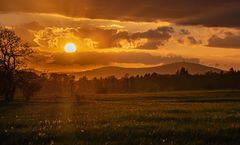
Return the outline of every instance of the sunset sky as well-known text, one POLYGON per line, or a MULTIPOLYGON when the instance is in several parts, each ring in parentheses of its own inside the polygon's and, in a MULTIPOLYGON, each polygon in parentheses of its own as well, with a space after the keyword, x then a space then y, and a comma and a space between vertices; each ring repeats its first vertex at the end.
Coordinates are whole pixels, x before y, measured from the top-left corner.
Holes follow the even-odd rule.
POLYGON ((31 60, 31 67, 38 70, 49 71, 80 71, 105 66, 142 67, 154 66, 176 62, 184 61, 198 63, 224 69, 228 69, 232 67, 240 69, 240 0, 41 0, 37 1, 29 0, 0 0, 0 25, 15 30, 18 35, 32 46, 35 52, 31 60), (77 47, 77 52, 73 53, 65 53, 64 46, 68 43, 74 43, 77 47))

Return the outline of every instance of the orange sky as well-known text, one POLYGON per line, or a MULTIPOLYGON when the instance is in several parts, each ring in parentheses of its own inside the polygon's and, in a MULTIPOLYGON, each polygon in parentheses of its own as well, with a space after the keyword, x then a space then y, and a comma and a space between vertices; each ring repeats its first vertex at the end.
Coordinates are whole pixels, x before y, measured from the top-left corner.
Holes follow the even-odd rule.
POLYGON ((192 0, 187 0, 180 3, 176 0, 162 1, 164 0, 140 0, 136 3, 124 0, 115 1, 105 0, 103 3, 96 0, 44 0, 38 3, 28 0, 3 0, 0 9, 0 25, 14 29, 19 36, 25 41, 29 42, 36 52, 32 58, 31 65, 36 69, 47 71, 79 71, 99 67, 112 65, 116 66, 133 67, 144 67, 160 65, 174 62, 185 61, 194 62, 221 68, 226 69, 233 67, 240 70, 240 22, 238 17, 240 13, 240 2, 236 0, 213 0, 209 1, 205 0, 200 1, 192 0), (64 51, 64 47, 69 41, 77 45, 77 52, 73 54, 69 54, 64 51))

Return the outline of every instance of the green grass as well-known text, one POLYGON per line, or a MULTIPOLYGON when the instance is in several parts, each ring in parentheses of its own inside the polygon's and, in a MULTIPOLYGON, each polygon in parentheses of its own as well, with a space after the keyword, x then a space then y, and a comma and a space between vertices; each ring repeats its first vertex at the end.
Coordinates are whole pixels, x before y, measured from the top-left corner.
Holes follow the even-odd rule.
POLYGON ((190 91, 188 92, 166 92, 151 94, 127 94, 97 95, 89 95, 81 96, 77 99, 69 98, 37 98, 31 103, 26 104, 20 103, 10 104, 6 105, 2 103, 0 106, 0 145, 22 145, 41 144, 88 145, 144 145, 202 145, 240 145, 240 91, 190 91))

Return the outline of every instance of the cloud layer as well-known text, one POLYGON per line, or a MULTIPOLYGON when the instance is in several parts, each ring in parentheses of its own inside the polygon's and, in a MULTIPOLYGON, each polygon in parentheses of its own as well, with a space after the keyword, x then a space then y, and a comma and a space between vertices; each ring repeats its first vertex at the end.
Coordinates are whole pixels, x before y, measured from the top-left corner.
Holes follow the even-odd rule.
POLYGON ((208 46, 213 47, 229 48, 240 48, 240 34, 226 33, 225 34, 224 38, 222 38, 216 35, 213 35, 208 41, 208 46))
POLYGON ((240 0, 186 0, 182 1, 178 0, 96 0, 42 0, 38 2, 30 0, 1 0, 0 7, 0 26, 12 27, 23 40, 28 42, 38 50, 34 58, 34 63, 40 66, 50 66, 69 67, 70 70, 78 64, 78 67, 91 65, 93 66, 119 64, 135 64, 135 66, 145 66, 182 61, 200 62, 215 64, 225 63, 229 65, 240 63, 240 21, 239 17, 240 13, 240 0), (64 45, 70 42, 75 43, 78 47, 78 51, 75 55, 64 54, 64 45))
POLYGON ((137 64, 138 63, 146 65, 153 65, 166 64, 176 62, 180 62, 184 61, 188 62, 199 63, 199 59, 195 58, 185 58, 180 56, 174 55, 169 55, 165 56, 157 55, 155 56, 147 53, 135 52, 86 52, 82 52, 72 55, 73 54, 59 53, 55 53, 50 56, 49 56, 44 59, 52 60, 48 63, 51 65, 60 65, 64 66, 73 65, 75 64, 84 66, 93 65, 110 65, 116 63, 133 63, 137 64))
POLYGON ((1 0, 0 11, 7 12, 21 12, 44 13, 55 13, 75 17, 97 18, 104 19, 112 19, 138 21, 147 21, 166 20, 174 23, 188 25, 201 25, 210 26, 233 27, 240 27, 239 13, 240 14, 240 0, 186 0, 182 1, 176 0, 130 0, 106 0, 102 1, 96 0, 41 0, 41 2, 37 2, 30 0, 1 0))

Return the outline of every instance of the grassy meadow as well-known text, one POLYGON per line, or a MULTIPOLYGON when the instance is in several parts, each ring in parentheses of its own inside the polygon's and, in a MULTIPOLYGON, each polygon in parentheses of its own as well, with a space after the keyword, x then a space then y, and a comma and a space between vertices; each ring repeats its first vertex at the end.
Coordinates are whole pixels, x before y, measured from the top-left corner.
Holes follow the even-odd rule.
POLYGON ((123 94, 81 95, 73 98, 65 97, 45 98, 47 97, 38 97, 29 103, 23 103, 19 102, 8 104, 1 103, 0 108, 0 145, 54 145, 63 145, 143 145, 240 145, 240 91, 233 90, 231 91, 197 91, 175 92, 167 92, 148 94, 123 94))

